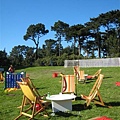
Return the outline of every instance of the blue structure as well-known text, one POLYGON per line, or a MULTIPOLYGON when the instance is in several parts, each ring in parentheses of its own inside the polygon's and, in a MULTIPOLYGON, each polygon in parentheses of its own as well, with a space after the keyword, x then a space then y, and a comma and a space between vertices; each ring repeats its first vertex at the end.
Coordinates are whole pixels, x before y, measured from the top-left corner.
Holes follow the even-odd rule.
POLYGON ((22 78, 26 76, 26 73, 25 72, 15 73, 6 72, 5 75, 5 89, 10 88, 19 88, 18 83, 17 85, 16 81, 21 81, 21 77, 22 78))

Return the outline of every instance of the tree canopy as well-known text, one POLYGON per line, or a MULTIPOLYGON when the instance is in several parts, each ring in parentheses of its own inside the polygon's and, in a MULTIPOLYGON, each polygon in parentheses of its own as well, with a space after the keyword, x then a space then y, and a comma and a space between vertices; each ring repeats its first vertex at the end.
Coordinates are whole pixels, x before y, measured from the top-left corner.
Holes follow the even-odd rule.
POLYGON ((35 25, 34 24, 29 26, 26 33, 23 38, 25 39, 23 40, 30 40, 28 39, 32 40, 35 44, 36 48, 36 60, 37 58, 37 52, 39 44, 39 41, 40 37, 41 37, 49 32, 50 31, 45 29, 45 25, 41 23, 39 23, 35 25))
POLYGON ((91 58, 112 57, 120 57, 120 10, 113 10, 108 12, 99 14, 98 17, 92 18, 87 22, 83 24, 70 25, 64 22, 59 20, 52 25, 50 30, 55 32, 55 39, 47 39, 45 40, 45 44, 42 45, 42 48, 39 48, 39 46, 40 38, 45 35, 50 31, 46 29, 44 24, 40 23, 39 23, 35 25, 33 24, 28 27, 27 30, 26 34, 23 36, 24 40, 32 40, 35 45, 35 49, 34 47, 30 47, 26 45, 21 46, 19 45, 14 47, 10 53, 10 55, 7 55, 6 51, 0 51, 0 61, 1 59, 0 65, 4 65, 6 63, 11 63, 19 66, 20 65, 33 65, 31 64, 38 65, 63 65, 65 59, 82 59, 91 58), (63 41, 67 42, 68 46, 67 47, 63 47, 62 42, 63 41), (72 42, 71 46, 68 42, 72 42), (6 62, 2 62, 5 58, 6 62))

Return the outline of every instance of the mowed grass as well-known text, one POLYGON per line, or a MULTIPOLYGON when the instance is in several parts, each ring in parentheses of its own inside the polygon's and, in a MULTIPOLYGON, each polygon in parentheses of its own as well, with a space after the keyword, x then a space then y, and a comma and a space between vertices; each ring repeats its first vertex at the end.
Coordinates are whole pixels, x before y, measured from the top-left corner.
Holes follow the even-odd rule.
MULTIPOLYGON (((91 103, 89 108, 85 110, 83 106, 85 102, 86 101, 79 99, 81 94, 83 94, 88 95, 93 86, 95 82, 95 80, 90 80, 85 84, 81 83, 77 85, 77 98, 76 100, 72 102, 73 107, 73 111, 63 113, 63 112, 56 113, 56 115, 55 116, 51 116, 52 111, 51 106, 51 105, 46 109, 49 115, 49 117, 45 117, 41 114, 38 114, 35 118, 35 120, 83 120, 87 120, 94 117, 101 116, 105 116, 109 117, 113 120, 120 120, 120 87, 115 85, 116 81, 120 81, 120 67, 103 67, 102 70, 102 74, 104 74, 104 78, 100 89, 100 92, 104 101, 106 105, 113 106, 110 108, 98 106, 97 106, 93 103, 91 103)), ((23 69, 17 70, 16 72, 24 71, 28 74, 29 74, 32 81, 41 95, 47 94, 49 91, 51 95, 54 94, 59 94, 61 91, 61 77, 59 76, 55 78, 52 77, 52 73, 57 72, 61 72, 65 74, 73 74, 73 67, 63 68, 65 67, 62 66, 58 67, 31 67, 23 69)), ((12 120, 19 115, 20 108, 16 108, 21 105, 22 97, 23 94, 21 90, 12 91, 8 93, 4 93, 4 83, 0 83, 0 120, 12 120)), ((86 74, 92 75, 93 74, 100 68, 81 68, 81 70, 84 70, 86 74)), ((22 116, 20 120, 27 120, 27 118, 23 117, 22 116)))

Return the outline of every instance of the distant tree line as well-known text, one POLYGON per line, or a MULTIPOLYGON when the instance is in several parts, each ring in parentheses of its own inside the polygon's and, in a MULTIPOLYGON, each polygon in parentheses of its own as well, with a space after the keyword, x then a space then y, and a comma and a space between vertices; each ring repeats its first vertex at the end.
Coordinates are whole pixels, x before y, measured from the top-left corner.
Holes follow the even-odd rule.
POLYGON ((46 29, 44 24, 40 23, 39 23, 35 25, 33 24, 29 26, 27 30, 25 35, 23 35, 23 39, 27 41, 28 40, 32 40, 35 45, 35 48, 24 45, 20 46, 20 45, 14 47, 8 56, 5 50, 1 51, 0 52, 0 66, 5 66, 9 64, 12 64, 16 66, 47 66, 52 65, 57 66, 64 65, 64 60, 69 59, 69 60, 74 59, 83 59, 107 57, 120 57, 120 10, 113 10, 106 13, 102 14, 95 18, 90 18, 90 21, 86 23, 83 26, 82 24, 78 24, 70 26, 70 25, 59 20, 52 25, 50 30, 55 32, 55 39, 49 39, 45 40, 45 44, 42 45, 42 48, 39 47, 41 37, 49 33, 49 30, 46 29), (62 41, 66 41, 68 44, 68 46, 64 48, 62 44, 62 41), (71 46, 68 42, 72 42, 71 46))

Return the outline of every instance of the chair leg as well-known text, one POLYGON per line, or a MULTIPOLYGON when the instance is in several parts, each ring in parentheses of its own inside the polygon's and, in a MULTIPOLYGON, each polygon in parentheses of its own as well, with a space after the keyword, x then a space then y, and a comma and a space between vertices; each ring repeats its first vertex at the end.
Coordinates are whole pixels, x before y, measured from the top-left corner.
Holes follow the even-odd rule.
POLYGON ((92 100, 97 104, 98 104, 102 106, 106 106, 105 105, 103 101, 99 91, 98 91, 97 95, 98 97, 98 101, 96 100, 92 100))
POLYGON ((18 120, 18 118, 19 118, 23 115, 21 114, 18 116, 13 120, 18 120))

